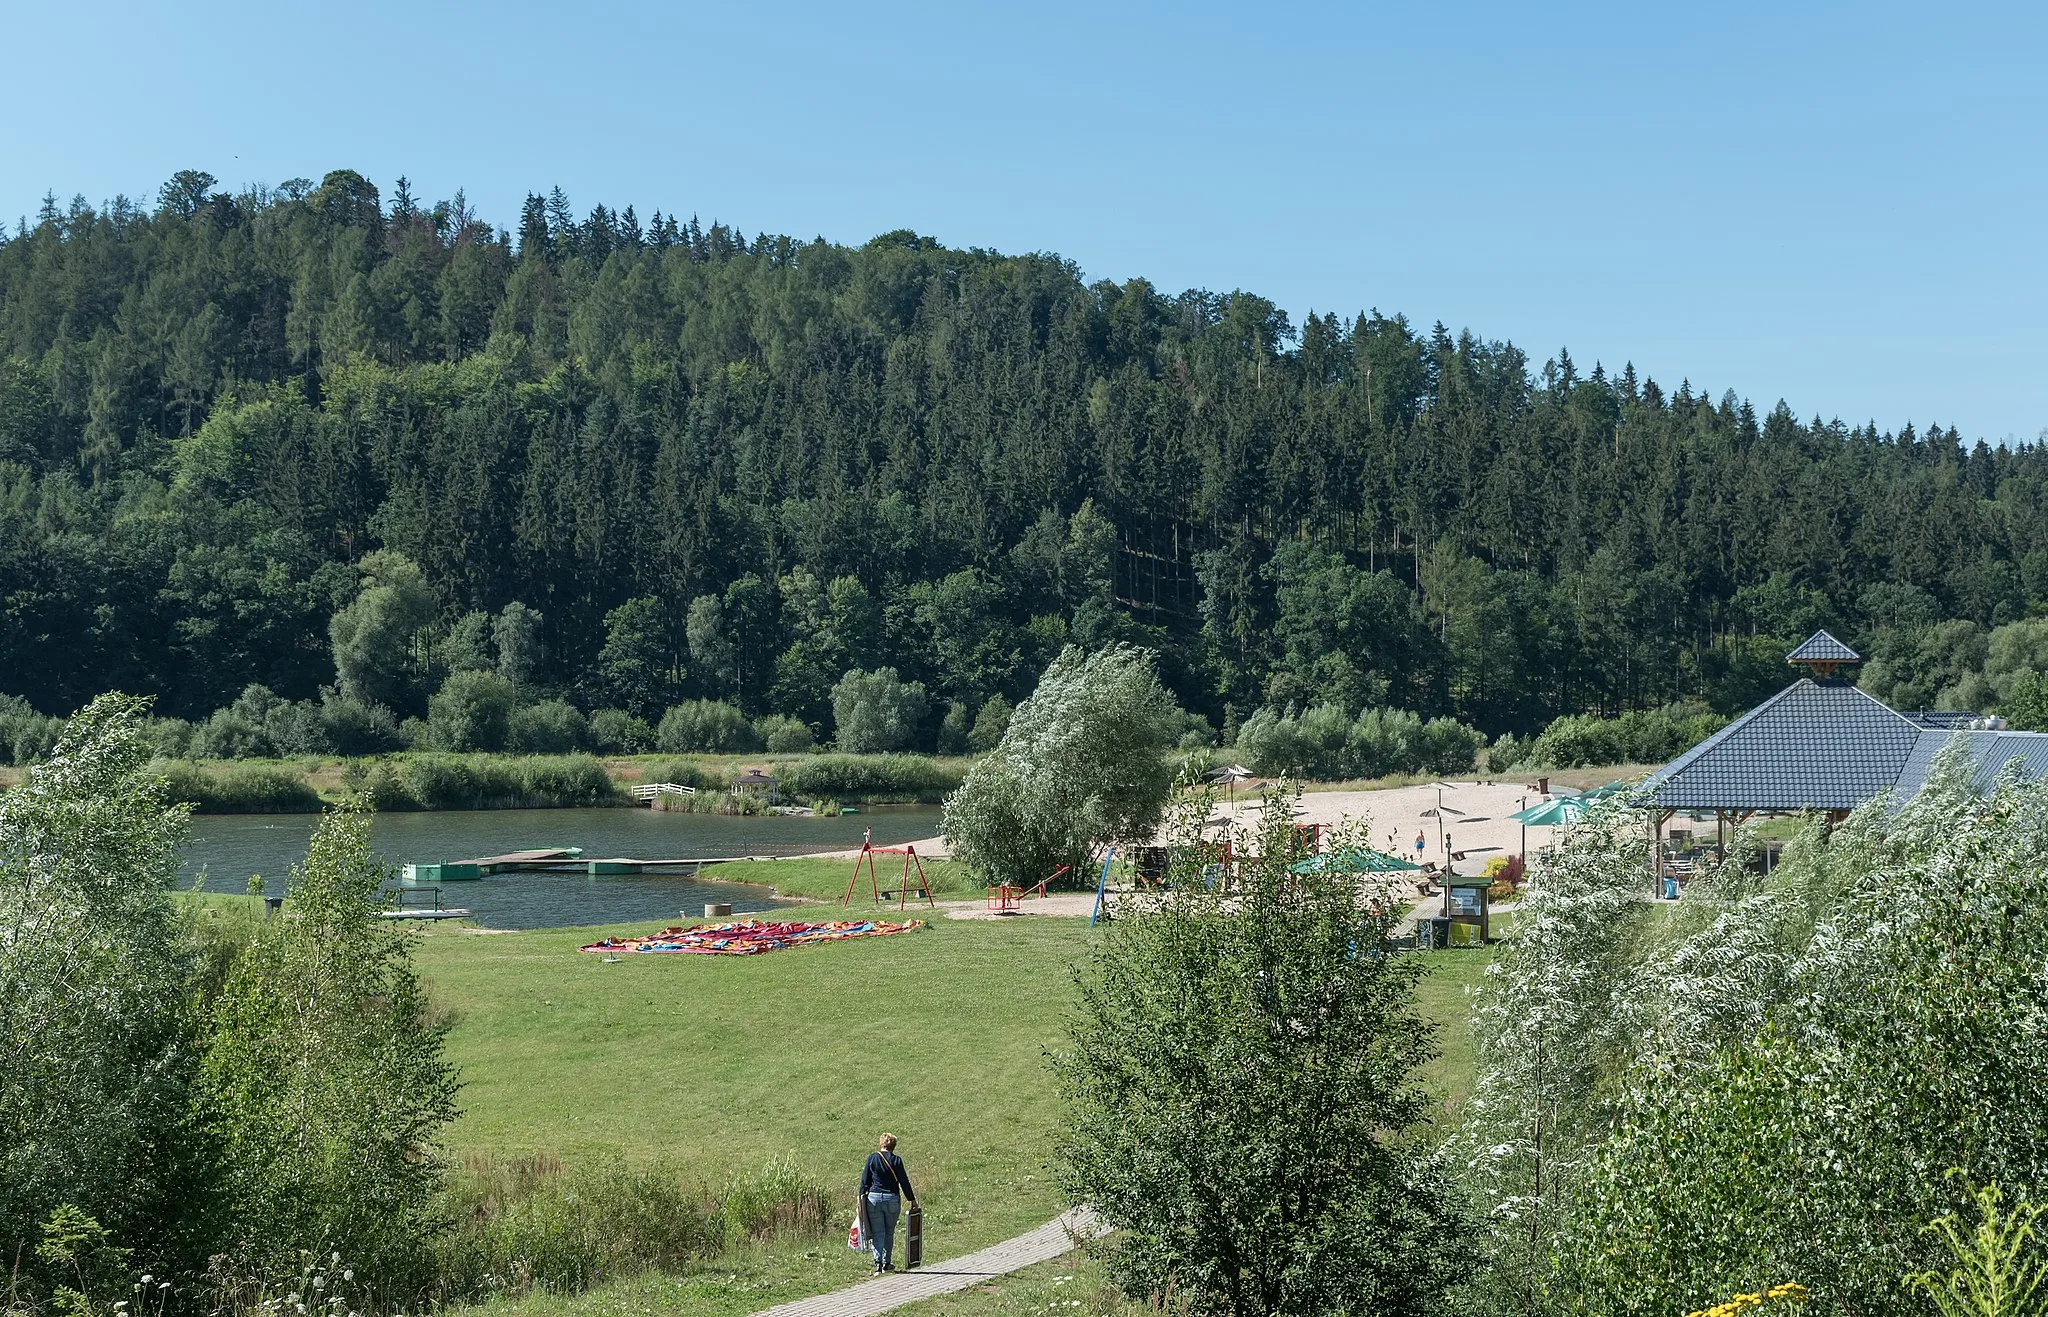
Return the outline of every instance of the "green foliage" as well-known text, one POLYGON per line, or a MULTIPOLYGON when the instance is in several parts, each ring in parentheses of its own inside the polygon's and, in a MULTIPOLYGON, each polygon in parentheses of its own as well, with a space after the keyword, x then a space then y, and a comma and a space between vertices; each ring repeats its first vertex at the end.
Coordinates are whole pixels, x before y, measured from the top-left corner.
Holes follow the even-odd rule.
POLYGON ((0 694, 0 755, 8 764, 29 764, 44 757, 56 744, 62 730, 62 720, 37 713, 26 701, 16 696, 0 694))
POLYGON ((756 720, 753 725, 756 738, 765 749, 774 753, 804 753, 813 749, 814 739, 811 729, 799 719, 773 713, 756 720))
POLYGON ((429 701, 428 728, 434 748, 457 753, 506 750, 509 725, 518 698, 510 682, 494 672, 467 670, 452 673, 429 701))
POLYGON ((260 1275, 288 1276, 305 1253, 340 1252, 389 1300, 414 1292, 427 1280, 434 1237, 447 1225, 437 1202, 445 1172, 436 1140, 456 1113, 454 1072, 441 1056, 444 1025, 434 1022, 411 962, 409 931, 378 917, 386 871, 368 849, 372 812, 360 802, 328 812, 288 883, 284 915, 259 927, 231 969, 212 1010, 203 1074, 206 1109, 224 1142, 234 1225, 230 1249, 238 1264, 260 1275))
POLYGON ((364 583, 353 601, 335 613, 329 627, 335 669, 342 694, 367 704, 383 704, 402 708, 411 706, 424 666, 421 657, 421 633, 432 620, 439 606, 435 594, 417 565, 396 552, 381 551, 368 555, 358 565, 364 583))
POLYGON ((516 686, 526 685, 538 679, 544 668, 546 653, 542 614, 515 600, 504 607, 491 624, 498 673, 516 686))
POLYGON ((1074 876, 1085 872, 1104 844, 1147 837, 1156 826, 1173 778, 1165 756, 1179 732, 1180 712, 1158 682, 1151 652, 1115 644, 1091 654, 1069 646, 1046 671, 1033 694, 1017 708, 997 750, 977 762, 945 805, 943 829, 954 856, 989 879, 1023 886, 1043 880, 1064 864, 1074 876))
POLYGON ((206 814, 288 813, 317 812, 322 806, 318 795, 303 778, 288 769, 263 766, 238 766, 219 773, 189 762, 172 762, 161 766, 170 799, 187 803, 195 812, 206 814))
POLYGON ((2023 673, 2014 677, 2008 685, 2008 693, 2001 702, 2001 709, 2010 726, 2017 730, 2032 731, 2048 731, 2048 673, 2023 673))
POLYGON ((1342 877, 1290 874, 1292 794, 1269 795, 1262 835, 1241 839, 1228 893, 1204 878, 1222 851, 1202 838, 1212 797, 1194 798, 1176 820, 1172 897, 1154 907, 1120 906, 1082 979, 1082 1004, 1056 1066, 1062 1111, 1055 1166, 1063 1191, 1093 1206, 1117 1232, 1107 1245, 1110 1271, 1126 1294, 1174 1300, 1199 1313, 1430 1312, 1441 1308, 1457 1235, 1448 1194, 1432 1157, 1407 1136, 1431 1105, 1413 1074, 1436 1050, 1415 1003, 1419 961, 1379 953, 1389 920, 1367 908, 1354 884, 1342 877))
POLYGON ((922 683, 902 681, 894 667, 885 667, 868 673, 849 669, 831 690, 836 748, 848 754, 869 754, 902 750, 916 743, 930 704, 922 683))
POLYGON ((985 702, 976 716, 967 738, 967 748, 973 753, 985 753, 999 745, 1013 715, 1014 709, 1010 702, 999 695, 993 695, 985 702))
POLYGON ((1656 764, 1669 761, 1719 730, 1728 721, 1699 705, 1676 704, 1653 710, 1631 711, 1611 719, 1592 715, 1568 715, 1554 720, 1530 746, 1517 763, 1533 767, 1556 769, 1635 763, 1656 764))
POLYGON ((197 1266, 205 1257, 208 1204, 205 1149, 188 1126, 195 1051, 187 983, 192 957, 178 934, 168 889, 177 877, 186 818, 150 770, 142 732, 144 701, 109 694, 73 716, 49 757, 0 798, 0 1063, 0 1251, 32 1291, 62 1284, 92 1294, 98 1283, 79 1273, 110 1237, 152 1263, 197 1266), (67 1232, 64 1257, 47 1252, 46 1224, 67 1232))
POLYGON ((594 758, 584 755, 508 757, 413 754, 397 762, 391 785, 378 787, 378 799, 391 799, 390 807, 435 809, 566 808, 621 804, 625 797, 594 758))
POLYGON ((1352 720, 1335 704, 1322 704, 1297 714, 1261 707, 1239 729, 1236 745, 1247 765, 1262 774, 1324 780, 1378 777, 1404 773, 1460 774, 1470 771, 1484 738, 1476 730, 1448 718, 1425 720, 1405 710, 1368 709, 1352 720))
POLYGON ((1938 1241, 1920 1231, 1929 1214, 1964 1205, 1942 1171, 1953 1166, 1975 1181, 2037 1185, 2048 1175, 2048 1123, 2028 1096, 2048 1084, 2048 1061, 2034 1043, 2048 994, 2034 968, 2048 951, 2048 883, 2037 859, 2048 842, 2048 787, 2003 779, 1990 799, 1973 797, 1961 745, 1944 749, 1929 787, 1902 808, 1879 801, 1830 832, 1809 826, 1765 877, 1743 851, 1696 879, 1679 906, 1657 910, 1641 900, 1643 852, 1637 831, 1583 827, 1537 872, 1510 944, 1481 1001, 1477 1027, 1484 1065, 1464 1132, 1469 1186, 1498 1226, 1481 1288, 1501 1302, 1596 1314, 1683 1311, 1795 1277, 1827 1305, 1863 1312, 1909 1312, 1899 1278, 1935 1266, 1938 1241))
POLYGON ((1220 728, 1230 706, 1396 708, 1526 738, 1560 715, 1702 700, 1727 714, 1783 685, 1782 652, 1822 619, 1869 655, 1868 687, 1905 706, 1998 707, 2015 672, 1989 638, 2048 609, 2048 453, 2039 444, 1965 446, 1955 431, 1853 429, 1620 374, 1580 376, 1565 353, 1537 368, 1511 343, 1418 328, 1401 316, 1314 317, 1298 326, 1258 295, 1088 281, 1058 256, 949 249, 914 235, 849 247, 592 210, 585 220, 537 196, 511 238, 457 199, 427 207, 341 169, 320 185, 227 193, 195 173, 171 184, 158 207, 54 208, 0 248, 0 686, 48 714, 75 708, 113 681, 158 695, 163 713, 202 722, 253 683, 302 708, 328 687, 392 720, 374 742, 328 735, 338 753, 379 753, 446 672, 471 667, 651 721, 682 698, 712 698, 826 727, 840 676, 891 668, 935 703, 903 746, 927 744, 952 702, 1016 701, 1062 644, 1138 643, 1159 651, 1165 686, 1220 728), (1617 498, 1644 489, 1738 491, 1716 498, 1617 498))
POLYGON ((514 708, 507 720, 505 747, 516 754, 559 754, 592 749, 595 743, 590 723, 579 710, 564 700, 554 699, 514 708))
POLYGON ((736 705, 719 700, 689 700, 672 707, 664 714, 656 734, 656 745, 663 753, 731 753, 751 751, 761 747, 755 729, 736 705))
POLYGON ((867 755, 830 754, 806 758, 786 764, 779 770, 781 793, 795 799, 830 799, 845 802, 878 803, 937 803, 961 785, 963 772, 927 757, 907 754, 867 755))
POLYGON ((2022 1200, 2005 1209, 2003 1188, 1995 1183, 1978 1188, 1972 1196, 1977 1219, 1970 1225, 1953 1213, 1939 1218, 1928 1228, 1941 1238, 1955 1266, 1945 1273, 1922 1271, 1907 1277, 1907 1284, 1928 1297, 1940 1317, 2032 1317, 2048 1309, 2048 1261, 2043 1261, 2036 1225, 2048 1205, 2022 1200))
POLYGON ((642 719, 621 709, 599 709, 589 716, 589 726, 594 748, 603 753, 618 754, 639 754, 652 750, 655 745, 655 731, 642 719))
POLYGON ((604 615, 605 640, 597 660, 597 683, 605 697, 636 716, 648 717, 665 706, 680 683, 683 669, 676 659, 668 625, 660 600, 648 595, 627 600, 604 615))

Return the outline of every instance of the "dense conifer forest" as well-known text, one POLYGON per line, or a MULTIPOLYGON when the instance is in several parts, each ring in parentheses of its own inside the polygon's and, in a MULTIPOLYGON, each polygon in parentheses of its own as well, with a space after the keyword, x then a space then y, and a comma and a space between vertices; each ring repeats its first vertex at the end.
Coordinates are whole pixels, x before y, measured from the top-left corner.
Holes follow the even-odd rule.
POLYGON ((2048 667, 2029 618, 2048 609, 2048 452, 1984 444, 1945 429, 1843 424, 1554 355, 1373 311, 1290 319, 1259 296, 1090 281, 1060 257, 950 248, 906 229, 851 247, 600 205, 579 216, 560 192, 529 197, 515 228, 343 171, 236 194, 180 172, 152 203, 50 203, 0 241, 0 692, 59 714, 110 688, 156 695, 159 712, 198 721, 259 684, 284 701, 350 698, 400 719, 420 714, 451 672, 487 669, 558 701, 655 719, 679 700, 718 700, 832 733, 834 690, 853 669, 923 686, 924 743, 960 738, 982 709, 1019 700, 1063 643, 1149 645, 1185 708, 1225 732, 1260 708, 1404 709, 1525 736, 1557 716, 1698 701, 1727 712, 1784 683, 1783 647, 1822 623, 1874 656, 1864 680, 1905 705, 1995 706, 2011 673, 2048 667))

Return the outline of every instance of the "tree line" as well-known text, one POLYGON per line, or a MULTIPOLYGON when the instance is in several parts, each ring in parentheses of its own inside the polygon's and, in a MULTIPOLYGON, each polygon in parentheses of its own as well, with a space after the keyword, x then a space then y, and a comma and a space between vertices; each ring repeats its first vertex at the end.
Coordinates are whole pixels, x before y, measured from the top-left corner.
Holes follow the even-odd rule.
POLYGON ((1967 445, 1954 430, 1827 422, 1556 356, 1538 365, 1514 345, 1381 314, 1289 316, 1260 296, 1093 281, 1058 257, 950 248, 906 229, 852 247, 598 205, 580 219, 560 192, 528 198, 515 233, 480 218, 461 195, 436 204, 346 171, 230 194, 198 170, 176 175, 153 202, 48 203, 0 242, 0 688, 54 714, 115 688, 156 694, 159 712, 199 722, 258 686, 283 703, 359 697, 370 718, 418 719, 453 672, 497 670, 533 696, 657 724, 677 703, 707 699, 833 736, 835 692, 850 674, 891 673, 915 717, 905 745, 961 742, 987 709, 1012 707, 1065 644, 1148 646, 1180 705, 1227 737, 1259 710, 1403 711, 1526 738, 1560 715, 1700 702, 1726 714, 1784 683, 1783 649, 1822 623, 1883 659, 1882 678, 1917 699, 1992 707, 2013 685, 1966 666, 1991 632, 2048 607, 2048 461, 2040 444, 1967 445))

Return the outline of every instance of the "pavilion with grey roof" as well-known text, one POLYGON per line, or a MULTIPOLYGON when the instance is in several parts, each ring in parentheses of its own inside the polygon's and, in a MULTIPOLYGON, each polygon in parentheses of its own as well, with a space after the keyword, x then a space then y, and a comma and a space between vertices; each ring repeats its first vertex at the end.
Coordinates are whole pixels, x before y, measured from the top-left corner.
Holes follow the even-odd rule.
POLYGON ((1664 825, 1678 812, 1713 812, 1718 832, 1755 814, 1818 811, 1836 819, 1886 792, 1909 798, 1924 786, 1935 755, 1955 737, 1964 737, 1982 787, 2015 758, 2028 777, 2048 776, 2048 734, 2005 730, 2002 723, 1965 714, 1898 712, 1834 673, 1838 668, 1858 662, 1861 656, 1823 629, 1794 649, 1787 659, 1809 673, 1648 777, 1631 798, 1652 813, 1653 838, 1660 839, 1664 825))

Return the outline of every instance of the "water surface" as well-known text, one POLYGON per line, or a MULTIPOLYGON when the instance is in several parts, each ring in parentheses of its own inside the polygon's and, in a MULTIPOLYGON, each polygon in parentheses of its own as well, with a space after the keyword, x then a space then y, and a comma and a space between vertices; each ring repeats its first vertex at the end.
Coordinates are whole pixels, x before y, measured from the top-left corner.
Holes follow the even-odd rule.
MULTIPOLYGON (((620 857, 654 859, 796 855, 858 846, 868 827, 879 845, 934 836, 940 823, 936 807, 874 809, 855 816, 812 818, 787 816, 733 817, 660 812, 629 808, 380 813, 373 826, 373 845, 386 865, 459 860, 528 849, 581 847, 586 858, 620 857)), ((701 917, 704 903, 731 902, 736 914, 771 909, 775 904, 760 887, 678 876, 638 875, 591 878, 581 874, 514 872, 477 880, 441 883, 441 904, 469 908, 476 922, 489 927, 520 929, 701 917)), ((261 874, 271 895, 282 892, 290 865, 302 859, 317 815, 213 815, 195 817, 184 857, 185 882, 201 877, 204 890, 242 893, 251 874, 261 874)), ((772 882, 772 868, 759 874, 762 883, 772 882)))

